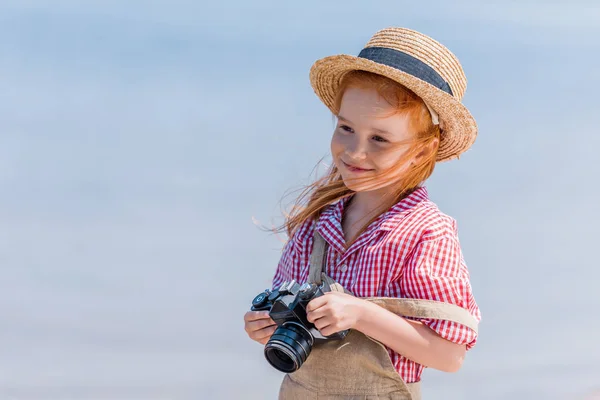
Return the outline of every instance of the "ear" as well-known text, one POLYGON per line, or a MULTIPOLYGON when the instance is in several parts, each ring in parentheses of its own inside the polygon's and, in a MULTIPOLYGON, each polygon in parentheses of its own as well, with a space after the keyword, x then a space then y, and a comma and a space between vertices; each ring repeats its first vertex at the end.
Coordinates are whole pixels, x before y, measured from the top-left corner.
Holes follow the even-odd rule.
POLYGON ((420 152, 416 155, 415 160, 417 162, 426 157, 434 151, 439 145, 439 139, 436 137, 427 145, 422 148, 420 152))

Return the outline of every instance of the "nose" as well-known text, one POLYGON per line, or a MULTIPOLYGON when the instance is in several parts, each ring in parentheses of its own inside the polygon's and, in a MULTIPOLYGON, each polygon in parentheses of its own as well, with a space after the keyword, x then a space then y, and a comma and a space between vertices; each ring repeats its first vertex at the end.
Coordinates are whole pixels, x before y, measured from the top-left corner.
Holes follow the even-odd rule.
POLYGON ((359 161, 366 159, 367 155, 367 144, 363 142, 360 138, 356 137, 346 143, 345 150, 346 155, 352 160, 359 161))

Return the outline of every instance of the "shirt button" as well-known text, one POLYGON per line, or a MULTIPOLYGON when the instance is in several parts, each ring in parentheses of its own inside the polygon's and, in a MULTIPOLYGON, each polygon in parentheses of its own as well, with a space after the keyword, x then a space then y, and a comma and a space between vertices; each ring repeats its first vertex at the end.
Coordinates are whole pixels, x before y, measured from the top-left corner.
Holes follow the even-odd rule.
POLYGON ((348 268, 346 264, 344 264, 343 266, 342 264, 341 270, 342 272, 346 272, 348 268))

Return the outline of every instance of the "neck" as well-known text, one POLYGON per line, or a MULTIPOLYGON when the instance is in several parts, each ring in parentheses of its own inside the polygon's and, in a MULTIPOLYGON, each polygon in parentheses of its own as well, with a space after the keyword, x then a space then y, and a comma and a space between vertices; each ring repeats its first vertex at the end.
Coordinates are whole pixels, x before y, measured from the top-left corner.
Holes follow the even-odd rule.
POLYGON ((355 214, 371 219, 387 210, 390 198, 393 194, 380 189, 372 191, 358 192, 354 194, 350 206, 355 214))

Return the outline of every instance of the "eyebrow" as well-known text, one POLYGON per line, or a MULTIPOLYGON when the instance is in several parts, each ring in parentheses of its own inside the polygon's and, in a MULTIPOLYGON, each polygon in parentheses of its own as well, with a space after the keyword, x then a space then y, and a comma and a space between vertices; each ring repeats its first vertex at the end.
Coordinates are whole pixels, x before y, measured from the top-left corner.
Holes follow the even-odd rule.
MULTIPOLYGON (((388 131, 383 130, 375 128, 371 128, 372 132, 383 135, 392 136, 392 134, 388 131)), ((344 117, 340 115, 338 115, 337 118, 341 121, 353 124, 352 121, 351 121, 344 117)))

